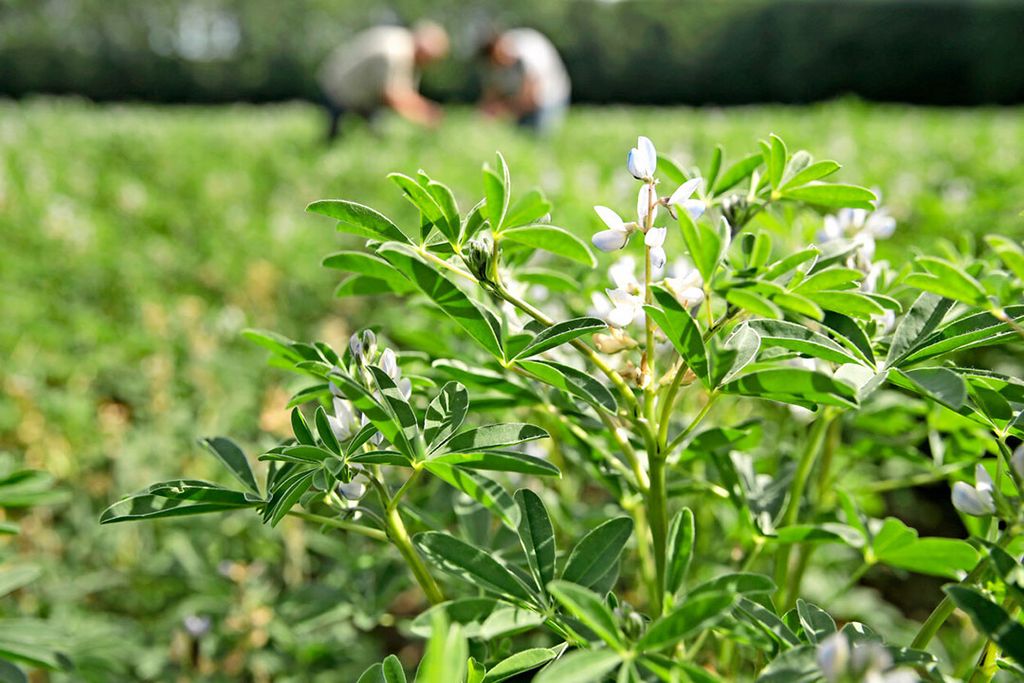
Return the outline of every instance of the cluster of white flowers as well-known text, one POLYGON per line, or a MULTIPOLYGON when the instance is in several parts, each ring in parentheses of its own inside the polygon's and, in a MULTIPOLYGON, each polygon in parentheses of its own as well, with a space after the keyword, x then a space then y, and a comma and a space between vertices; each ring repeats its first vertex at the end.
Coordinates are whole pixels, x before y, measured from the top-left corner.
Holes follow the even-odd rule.
POLYGON ((893 668, 893 658, 881 643, 865 642, 852 644, 847 636, 841 632, 836 632, 825 639, 817 647, 817 662, 824 678, 830 683, 914 683, 919 680, 914 671, 908 668, 893 668))
POLYGON ((877 240, 891 237, 895 230, 896 224, 895 220, 883 207, 871 212, 864 209, 844 208, 835 215, 825 216, 823 227, 818 235, 819 244, 847 238, 855 245, 855 256, 860 263, 869 265, 874 257, 877 240))
MULTIPOLYGON (((641 135, 635 148, 631 149, 627 157, 627 168, 631 175, 642 182, 637 201, 637 221, 626 222, 613 210, 605 206, 594 206, 595 211, 607 228, 592 237, 593 244, 602 251, 611 252, 625 248, 634 232, 643 232, 645 245, 649 252, 652 274, 656 279, 661 277, 667 261, 664 245, 668 229, 654 225, 660 206, 664 205, 674 217, 676 208, 685 211, 695 220, 702 216, 706 208, 706 202, 693 194, 699 194, 704 182, 699 177, 686 181, 668 197, 660 197, 657 192, 657 181, 654 176, 657 166, 657 152, 651 140, 641 135)), ((592 295, 592 313, 604 319, 614 328, 622 328, 632 323, 642 324, 643 318, 643 287, 635 275, 636 263, 632 257, 624 256, 609 269, 610 278, 615 286, 605 290, 605 295, 597 293, 592 295)), ((699 273, 685 259, 673 263, 670 276, 664 278, 664 285, 687 307, 699 304, 703 299, 703 282, 699 273)))

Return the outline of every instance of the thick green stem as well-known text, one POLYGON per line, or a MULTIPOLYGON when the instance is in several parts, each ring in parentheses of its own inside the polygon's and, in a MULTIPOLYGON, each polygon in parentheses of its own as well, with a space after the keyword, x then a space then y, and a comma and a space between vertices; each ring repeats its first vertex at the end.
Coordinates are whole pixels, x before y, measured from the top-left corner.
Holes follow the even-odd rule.
POLYGON ((438 585, 427 568, 423 560, 414 547, 396 506, 389 506, 386 517, 388 528, 388 538, 399 551, 403 558, 409 566, 416 580, 421 587, 428 600, 435 605, 444 601, 444 597, 438 585))
POLYGON ((660 615, 662 611, 665 583, 668 518, 667 505, 667 492, 665 472, 665 459, 655 452, 650 459, 650 487, 647 497, 648 514, 652 540, 655 569, 656 590, 652 602, 652 610, 654 615, 660 615))

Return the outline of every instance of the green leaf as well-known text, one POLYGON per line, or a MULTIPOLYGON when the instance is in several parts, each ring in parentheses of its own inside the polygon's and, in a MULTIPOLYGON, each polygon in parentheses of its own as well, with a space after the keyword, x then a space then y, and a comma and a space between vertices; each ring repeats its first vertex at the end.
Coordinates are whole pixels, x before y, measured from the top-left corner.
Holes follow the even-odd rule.
POLYGON ((901 374, 909 380, 920 393, 954 410, 959 410, 967 400, 967 387, 963 378, 956 373, 946 368, 935 367, 933 368, 921 368, 901 372, 901 374))
POLYGON ((431 623, 436 612, 443 612, 449 621, 461 625, 466 637, 479 639, 485 641, 504 636, 511 636, 531 630, 545 622, 544 616, 534 611, 516 607, 489 597, 474 597, 440 603, 415 617, 410 624, 410 631, 416 636, 427 637, 431 632, 431 623))
POLYGON ((674 161, 663 155, 658 155, 655 172, 660 177, 669 184, 678 186, 687 180, 687 175, 674 161))
POLYGON ((726 384, 722 389, 726 393, 761 398, 813 408, 814 404, 844 407, 857 407, 857 392, 855 388, 828 375, 800 368, 770 368, 751 373, 726 384))
POLYGON ((584 536, 572 550, 561 576, 562 580, 572 582, 588 588, 594 586, 618 560, 633 530, 633 522, 628 516, 614 518, 603 523, 584 536))
POLYGON ((384 677, 382 663, 374 663, 364 671, 358 679, 356 683, 384 683, 384 677))
POLYGON ((659 307, 644 305, 645 309, 664 332, 670 341, 690 368, 706 387, 711 387, 710 367, 706 348, 703 341, 701 331, 690 314, 671 293, 659 286, 652 288, 653 297, 659 307))
POLYGON ((1008 269, 1020 280, 1024 280, 1024 250, 1019 244, 1004 236, 996 234, 991 234, 984 237, 987 243, 996 253, 1008 269))
POLYGON ((652 624, 644 635, 636 644, 636 649, 642 652, 667 648, 675 645, 698 631, 709 627, 718 621, 726 617, 736 598, 734 594, 726 592, 709 592, 687 600, 679 607, 652 624))
POLYGON ((441 612, 436 612, 434 616, 430 637, 415 679, 416 683, 461 683, 465 678, 467 670, 468 645, 460 626, 456 625, 449 626, 441 612))
POLYGON ((433 196, 425 187, 409 176, 399 173, 392 173, 386 176, 402 189, 404 197, 419 210, 425 222, 421 228, 421 239, 425 241, 431 226, 437 226, 443 233, 447 227, 447 220, 441 208, 433 196))
POLYGON ((424 428, 423 435, 429 449, 447 440, 463 423, 467 414, 470 401, 466 388, 458 382, 447 382, 428 406, 424 419, 424 428))
POLYGON ((401 242, 408 242, 408 237, 389 219, 377 211, 369 207, 345 200, 321 200, 313 202, 306 207, 306 211, 328 216, 338 221, 337 230, 371 239, 384 241, 391 240, 401 242))
MULTIPOLYGON (((371 364, 368 368, 378 396, 383 398, 382 406, 387 410, 400 427, 405 440, 415 450, 417 444, 422 445, 422 441, 418 437, 419 425, 418 420, 411 406, 404 396, 394 380, 381 368, 371 364)), ((415 455, 421 455, 417 451, 415 455)), ((318 432, 320 427, 318 422, 318 432)))
POLYGON ((270 502, 266 506, 264 513, 264 518, 272 527, 277 525, 311 486, 318 470, 307 470, 298 472, 284 480, 271 496, 270 502))
POLYGON ((549 591, 568 612, 574 616, 604 642, 615 648, 619 648, 623 642, 623 636, 616 623, 615 617, 600 596, 592 591, 576 584, 563 581, 554 581, 548 587, 549 591))
POLYGON ((773 611, 745 597, 740 597, 737 606, 737 615, 742 617, 763 631, 784 648, 799 646, 801 642, 784 621, 777 616, 773 611))
POLYGON ((757 333, 761 340, 762 347, 780 347, 839 364, 850 363, 861 363, 861 359, 830 339, 801 325, 785 321, 765 320, 751 320, 746 324, 757 333))
POLYGON ((782 177, 785 169, 788 156, 788 152, 785 143, 777 136, 771 133, 770 138, 770 154, 768 164, 768 176, 770 184, 774 188, 778 188, 781 183, 782 177))
POLYGON ((500 231, 504 225, 508 209, 511 189, 508 167, 502 155, 497 153, 498 173, 485 166, 483 174, 486 203, 485 208, 486 216, 490 222, 492 231, 500 231))
POLYGON ((606 386, 588 374, 570 366, 552 361, 534 360, 518 360, 517 364, 545 383, 583 400, 596 408, 601 408, 613 414, 617 409, 617 404, 614 396, 606 386))
POLYGON ((911 352, 939 326, 946 314, 952 306, 953 301, 931 293, 925 292, 920 295, 900 322, 893 335, 893 339, 886 360, 886 366, 890 367, 896 365, 911 352))
POLYGON ((462 452, 443 454, 432 458, 431 462, 455 465, 468 469, 513 472, 543 476, 561 476, 558 468, 546 460, 515 451, 482 451, 480 452, 462 452))
POLYGON ((441 446, 445 452, 474 452, 505 447, 543 438, 547 438, 549 434, 543 429, 535 425, 523 423, 504 423, 484 426, 462 432, 453 436, 441 446))
POLYGON ((317 407, 314 418, 314 422, 320 439, 327 449, 336 454, 341 455, 343 450, 333 431, 327 418, 326 412, 322 405, 317 407))
POLYGON ((552 253, 583 264, 592 268, 598 263, 587 245, 577 237, 564 229, 556 226, 543 224, 534 224, 518 227, 505 229, 500 234, 501 240, 507 240, 552 253))
POLYGON ((755 357, 760 347, 760 339, 755 331, 747 326, 739 325, 720 346, 712 342, 711 351, 711 381, 713 386, 717 387, 724 381, 731 380, 749 364, 755 357))
POLYGON ((693 511, 688 508, 683 508, 673 517, 668 530, 666 584, 664 589, 667 594, 674 595, 680 590, 685 580, 693 555, 695 536, 695 527, 693 511))
POLYGON ((542 286, 553 292, 565 293, 578 291, 579 287, 578 281, 566 273, 546 268, 520 268, 514 274, 516 280, 522 283, 542 286))
POLYGON ((390 655, 382 661, 382 671, 384 683, 407 683, 407 679, 403 668, 398 658, 394 655, 390 655))
POLYGON ((919 256, 916 263, 925 269, 928 273, 911 273, 906 279, 907 284, 939 295, 977 305, 982 306, 986 304, 985 288, 965 271, 961 268, 943 259, 933 256, 919 256))
POLYGON ((200 443, 225 465, 235 478, 247 489, 257 495, 261 495, 253 473, 245 454, 233 441, 224 437, 201 438, 200 443))
POLYGON ((553 527, 547 511, 540 497, 530 489, 520 489, 515 493, 514 498, 520 509, 520 522, 518 526, 518 535, 530 568, 539 586, 545 587, 553 580, 555 573, 556 546, 553 527))
POLYGON ((585 335, 607 328, 607 323, 597 317, 581 317, 557 323, 543 330, 538 334, 517 354, 513 360, 534 356, 585 335))
POLYGON ((896 518, 888 517, 873 540, 872 549, 876 559, 888 565, 920 573, 951 578, 957 578, 960 572, 970 570, 977 564, 979 556, 977 550, 967 542, 958 539, 931 537, 918 539, 917 532, 896 518))
MULTIPOLYGON (((411 287, 405 277, 394 268, 385 260, 375 255, 357 251, 340 251, 327 256, 322 262, 322 266, 364 276, 371 280, 385 283, 389 290, 400 293, 410 291, 411 287)), ((349 285, 346 294, 358 294, 361 290, 353 285, 349 285)), ((348 279, 345 283, 351 283, 354 279, 348 279)))
POLYGON ((870 211, 875 210, 874 202, 878 199, 874 193, 864 188, 857 186, 842 184, 812 182, 798 187, 785 188, 781 193, 783 197, 826 208, 858 208, 870 211))
POLYGON ((0 570, 0 597, 5 596, 27 585, 37 579, 42 573, 41 568, 35 565, 8 565, 0 570))
POLYGON ((860 271, 849 268, 833 266, 816 271, 804 279, 794 287, 794 291, 800 292, 806 295, 810 292, 817 292, 825 290, 844 289, 850 289, 856 287, 858 283, 864 276, 860 271))
POLYGON ((802 170, 795 174, 782 185, 783 190, 802 186, 812 181, 818 180, 833 174, 841 168, 839 164, 834 161, 828 160, 825 160, 813 163, 802 170))
POLYGON ((315 439, 306 421, 298 407, 294 407, 291 412, 290 419, 293 432, 298 443, 302 445, 312 446, 316 445, 315 439))
POLYGON ((514 574, 494 558, 491 552, 472 545, 443 532, 429 531, 417 535, 414 539, 415 544, 428 559, 445 572, 470 583, 495 593, 528 603, 533 600, 533 591, 514 574))
POLYGON ((687 595, 687 600, 709 593, 726 593, 742 595, 752 595, 772 593, 776 590, 776 586, 770 578, 762 574, 747 572, 735 572, 721 575, 695 586, 687 595))
POLYGON ((817 644, 836 632, 837 628, 834 619, 826 612, 817 606, 797 598, 796 606, 800 621, 805 633, 812 644, 817 644))
POLYGON ((483 679, 482 683, 498 683, 535 669, 555 658, 557 651, 549 648, 530 648, 516 653, 499 662, 489 670, 483 679))
POLYGON ((965 612, 979 629, 987 635, 1008 655, 1020 663, 1024 663, 1024 627, 1003 608, 980 593, 976 589, 960 585, 954 585, 943 588, 955 605, 965 612))
POLYGON ((439 272, 425 262, 409 247, 393 242, 389 242, 379 246, 379 252, 420 290, 460 326, 473 339, 496 358, 504 359, 500 341, 500 328, 495 318, 468 298, 465 294, 439 272))
POLYGON ((728 190, 741 182, 748 177, 761 165, 763 158, 761 153, 754 153, 736 162, 727 168, 711 189, 713 194, 719 194, 728 190))
POLYGON ((711 283, 715 272, 724 254, 728 244, 721 231, 716 229, 704 221, 695 222, 686 211, 679 211, 678 216, 678 222, 683 236, 684 242, 696 267, 702 276, 705 283, 711 283))
POLYGON ((30 683, 27 675, 18 667, 14 664, 4 660, 0 660, 0 683, 30 683))
POLYGON ((858 357, 865 364, 875 368, 875 357, 871 342, 861 325, 848 316, 833 312, 828 312, 823 319, 823 324, 832 330, 837 338, 847 349, 858 357))
POLYGON ((539 221, 547 216, 552 206, 540 189, 531 189, 517 200, 508 211, 505 220, 505 225, 515 227, 533 223, 539 221))
POLYGON ((565 655, 553 664, 547 667, 535 678, 533 683, 592 683, 603 680, 603 676, 619 666, 622 660, 619 654, 609 649, 600 649, 596 650, 578 650, 565 655))
POLYGON ((456 200, 450 189, 446 185, 432 180, 427 183, 426 189, 440 209, 443 217, 436 226, 452 246, 456 246, 460 244, 461 219, 456 200))
POLYGON ((154 495, 138 495, 120 501, 108 507, 100 516, 100 524, 107 524, 131 521, 176 517, 242 509, 244 507, 254 507, 260 503, 250 502, 245 505, 211 502, 196 502, 180 499, 171 499, 154 495))
POLYGON ((726 293, 726 300, 732 304, 751 313, 773 319, 781 319, 783 314, 779 307, 766 298, 748 288, 730 288, 726 293))
POLYGON ((514 530, 519 523, 519 510, 511 498, 500 484, 475 472, 431 459, 424 464, 424 469, 463 492, 482 505, 494 512, 507 527, 514 530))
POLYGON ((818 247, 811 245, 802 249, 792 253, 775 262, 768 267, 763 276, 765 280, 772 280, 791 271, 801 265, 818 257, 821 253, 818 247))
MULTIPOLYGON (((1016 332, 1007 324, 998 320, 988 313, 976 313, 951 322, 918 343, 911 352, 906 354, 896 364, 902 367, 946 354, 1000 343, 1015 336, 1016 332)), ((1007 315, 1013 318, 1019 323, 1024 321, 1024 305, 1016 305, 1005 308, 1007 315)))
POLYGON ((774 303, 783 308, 801 315, 820 321, 824 319, 824 313, 819 305, 806 296, 792 292, 783 291, 772 294, 771 298, 774 303))

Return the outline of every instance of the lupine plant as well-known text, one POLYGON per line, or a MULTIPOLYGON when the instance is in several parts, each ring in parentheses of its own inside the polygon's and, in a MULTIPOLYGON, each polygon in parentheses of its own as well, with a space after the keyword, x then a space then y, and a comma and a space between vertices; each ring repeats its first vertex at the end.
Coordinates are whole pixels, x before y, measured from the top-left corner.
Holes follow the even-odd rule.
MULTIPOLYGON (((415 679, 423 683, 638 681, 940 681, 953 674, 988 681, 1001 669, 1024 676, 1024 568, 1020 567, 1024 460, 1024 380, 982 366, 986 350, 1007 358, 1024 343, 1024 249, 1008 238, 991 236, 989 254, 953 249, 892 265, 876 259, 875 244, 896 229, 873 190, 829 181, 840 165, 795 152, 774 134, 748 155, 726 165, 719 147, 704 168, 680 168, 641 136, 625 165, 637 184, 637 208, 595 206, 594 248, 617 257, 605 281, 595 281, 597 260, 586 240, 552 223, 552 206, 537 189, 515 195, 504 158, 483 169, 483 199, 463 213, 451 189, 424 173, 389 176, 418 212, 419 221, 402 228, 382 213, 349 200, 322 200, 309 205, 365 245, 330 255, 323 264, 345 273, 338 296, 386 296, 380 326, 354 334, 344 350, 251 330, 247 336, 271 351, 275 364, 310 380, 290 401, 292 437, 258 455, 266 474, 258 479, 241 447, 220 436, 203 442, 237 479, 237 488, 192 479, 162 482, 114 504, 101 517, 106 523, 252 508, 271 526, 291 515, 328 531, 359 535, 395 549, 429 607, 407 627, 430 640, 415 679), (829 609, 875 567, 948 578, 944 596, 910 639, 888 639, 863 622, 836 620, 829 609), (968 538, 928 537, 879 506, 878 493, 944 482, 968 532, 968 538), (958 606, 978 630, 952 661, 934 638, 958 606), (811 590, 804 579, 838 563, 844 578, 811 590), (904 463, 899 474, 884 475, 887 458, 904 463)), ((405 664, 393 655, 366 670, 359 682, 406 682, 405 664)))

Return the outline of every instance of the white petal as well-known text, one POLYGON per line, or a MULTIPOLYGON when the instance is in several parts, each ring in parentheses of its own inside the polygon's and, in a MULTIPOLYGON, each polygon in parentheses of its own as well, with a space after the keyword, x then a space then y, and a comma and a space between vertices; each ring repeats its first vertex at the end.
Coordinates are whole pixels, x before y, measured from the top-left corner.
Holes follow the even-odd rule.
POLYGON ((817 662, 821 672, 829 683, 833 683, 842 680, 846 677, 850 656, 850 647, 846 635, 841 632, 836 632, 825 639, 818 645, 816 655, 817 662))
POLYGON ((667 232, 667 228, 662 227, 660 228, 652 228, 645 234, 645 244, 649 247, 654 248, 663 246, 667 232))
POLYGON ((398 388, 400 393, 404 399, 408 400, 411 396, 412 390, 411 380, 407 378, 403 378, 398 381, 398 388))
POLYGON ((655 247, 650 249, 650 255, 652 268, 659 271, 664 267, 666 260, 666 254, 664 248, 660 247, 655 247))
POLYGON ((396 357, 392 349, 389 348, 384 350, 381 355, 379 363, 380 368, 393 380, 397 380, 401 375, 400 370, 398 367, 396 357))
POLYGON ((605 289, 606 293, 614 308, 615 307, 633 307, 637 306, 638 298, 624 290, 620 289, 605 289))
POLYGON ((591 295, 591 312, 597 317, 604 318, 611 309, 612 307, 607 298, 603 295, 597 292, 593 292, 591 295))
POLYGON ((610 252, 624 248, 628 240, 629 234, 624 231, 614 230, 605 230, 597 233, 592 237, 592 242, 595 247, 604 252, 610 252))
POLYGON ((670 197, 668 203, 671 205, 679 205, 686 200, 690 198, 701 185, 704 179, 697 177, 684 182, 670 197))
POLYGON ((704 298, 704 293, 702 289, 698 287, 689 287, 681 290, 678 295, 678 298, 687 302, 691 306, 701 302, 704 298))
POLYGON ((644 179, 645 175, 646 169, 642 167, 642 163, 640 159, 640 151, 636 148, 632 148, 627 155, 627 171, 637 179, 644 179))
POLYGON ((610 311, 606 319, 609 324, 615 327, 623 327, 633 322, 636 314, 635 308, 631 306, 617 306, 610 311))
POLYGON ((704 213, 706 209, 706 205, 704 201, 697 199, 688 199, 681 203, 680 205, 684 211, 686 211, 693 220, 699 219, 704 213))
POLYGON ((605 206, 594 206, 594 209, 601 219, 610 229, 623 232, 627 231, 623 221, 616 212, 605 206))
POLYGON ((644 136, 639 136, 637 147, 641 156, 641 160, 649 171, 645 177, 653 176, 655 170, 657 165, 657 155, 655 147, 652 141, 648 138, 644 136))
POLYGON ((955 482, 952 489, 952 503, 956 509, 966 514, 974 516, 983 516, 994 513, 994 505, 991 498, 991 494, 987 492, 984 495, 975 488, 964 482, 955 482))
POLYGON ((989 474, 981 464, 977 464, 975 470, 976 484, 976 488, 980 491, 984 492, 985 491, 991 492, 993 489, 993 482, 989 474))
POLYGON ((1011 463, 1014 469, 1020 477, 1024 478, 1024 444, 1020 444, 1015 450, 1011 458, 1011 463))
POLYGON ((637 202, 637 209, 638 221, 641 226, 646 226, 656 218, 659 201, 657 195, 655 185, 645 183, 639 190, 637 202), (650 211, 650 217, 647 216, 650 211))
POLYGON ((634 258, 630 255, 625 255, 617 260, 613 265, 609 267, 609 276, 616 288, 623 289, 627 289, 638 286, 638 282, 636 276, 636 263, 634 258))

